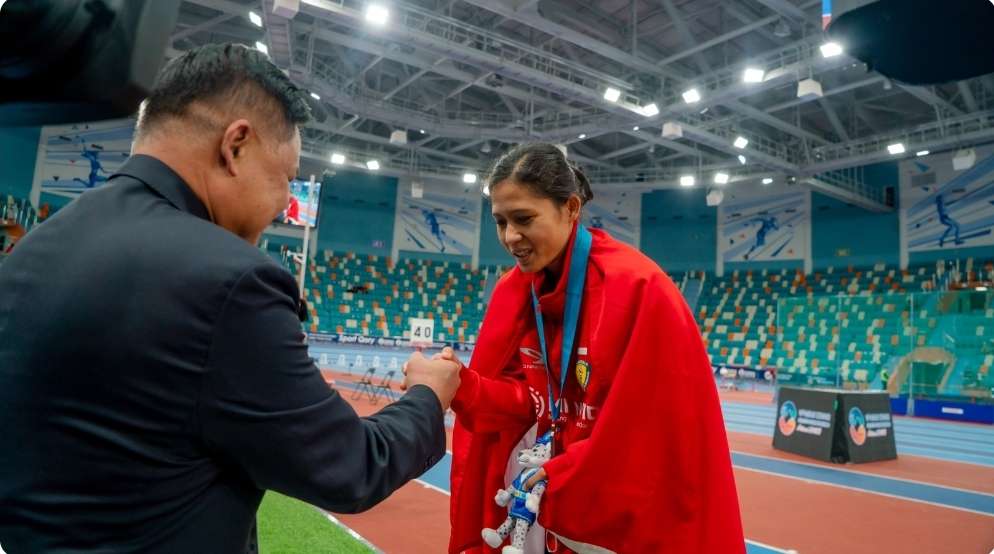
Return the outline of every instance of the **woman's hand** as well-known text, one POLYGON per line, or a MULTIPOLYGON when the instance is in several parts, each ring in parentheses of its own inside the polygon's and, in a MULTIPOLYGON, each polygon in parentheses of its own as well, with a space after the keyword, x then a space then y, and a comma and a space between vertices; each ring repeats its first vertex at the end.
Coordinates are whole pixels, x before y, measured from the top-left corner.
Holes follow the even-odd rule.
POLYGON ((526 481, 523 488, 527 491, 531 490, 537 482, 547 479, 547 475, 544 468, 539 468, 537 472, 530 478, 526 481))
POLYGON ((446 347, 441 351, 443 352, 433 355, 432 360, 444 359, 444 360, 456 362, 460 367, 464 367, 464 365, 455 353, 451 347, 446 347))

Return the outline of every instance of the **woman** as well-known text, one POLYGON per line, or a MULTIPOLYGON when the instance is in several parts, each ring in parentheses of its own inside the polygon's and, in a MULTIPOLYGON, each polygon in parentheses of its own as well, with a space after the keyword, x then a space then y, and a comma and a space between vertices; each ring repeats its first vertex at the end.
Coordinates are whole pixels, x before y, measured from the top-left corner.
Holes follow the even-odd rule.
MULTIPOLYGON (((528 144, 513 149, 496 162, 487 181, 500 243, 515 257, 517 266, 501 278, 493 293, 470 366, 461 369, 461 385, 452 405, 456 415, 453 449, 450 552, 494 552, 481 541, 481 529, 499 525, 507 513, 494 502, 494 494, 518 474, 512 456, 551 428, 554 433, 553 456, 530 482, 548 479, 536 526, 530 531, 528 552, 704 553, 717 554, 745 552, 738 505, 725 432, 711 370, 696 324, 678 289, 656 264, 635 249, 617 241, 601 230, 586 230, 579 223, 583 204, 593 198, 587 178, 552 144, 528 144)), ((456 358, 449 349, 442 356, 456 358)))

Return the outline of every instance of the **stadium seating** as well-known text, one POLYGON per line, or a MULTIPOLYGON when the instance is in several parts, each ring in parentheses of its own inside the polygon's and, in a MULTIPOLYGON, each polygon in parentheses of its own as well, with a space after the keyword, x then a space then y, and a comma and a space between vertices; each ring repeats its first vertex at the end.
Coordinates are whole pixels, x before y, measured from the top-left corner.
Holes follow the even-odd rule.
MULTIPOLYGON (((881 264, 870 268, 831 268, 806 276, 798 270, 735 271, 721 278, 704 274, 703 285, 694 307, 708 352, 714 365, 779 368, 780 382, 835 385, 838 377, 845 384, 859 388, 877 383, 883 369, 891 376, 898 362, 915 348, 953 340, 959 355, 953 383, 941 383, 952 392, 974 389, 989 396, 993 385, 987 351, 994 345, 994 325, 988 323, 994 312, 949 315, 939 304, 950 295, 927 293, 991 278, 992 264, 975 264, 969 260, 956 271, 948 271, 945 264, 918 265, 904 271, 881 264)), ((679 281, 690 301, 687 279, 679 281)))
POLYGON ((475 270, 465 264, 419 260, 403 260, 395 265, 389 258, 376 256, 361 256, 351 253, 325 251, 310 261, 305 276, 305 295, 311 310, 310 330, 314 332, 364 335, 377 337, 408 338, 408 318, 423 318, 436 320, 436 340, 448 342, 475 342, 482 319, 488 277, 499 275, 500 267, 485 267, 475 270))
MULTIPOLYGON (((671 278, 683 292, 697 318, 707 350, 715 366, 777 368, 781 383, 836 385, 837 380, 852 388, 886 387, 882 379, 894 375, 901 360, 917 348, 956 341, 955 350, 959 354, 950 378, 922 382, 919 386, 989 395, 994 382, 990 369, 994 362, 994 317, 992 310, 952 314, 943 303, 949 295, 931 293, 994 278, 994 265, 967 260, 959 264, 933 263, 913 266, 906 270, 881 264, 868 268, 828 268, 806 276, 797 269, 734 271, 720 278, 704 272, 670 273, 671 278)), ((376 337, 407 338, 408 317, 436 319, 436 336, 439 341, 474 343, 482 318, 489 288, 506 267, 482 267, 474 271, 466 264, 407 259, 395 264, 389 258, 325 251, 310 261, 305 276, 305 296, 312 312, 308 325, 311 332, 366 335, 376 337)))
POLYGON ((28 200, 7 194, 6 198, 0 198, 0 264, 11 249, 13 244, 36 224, 39 220, 39 215, 28 200))

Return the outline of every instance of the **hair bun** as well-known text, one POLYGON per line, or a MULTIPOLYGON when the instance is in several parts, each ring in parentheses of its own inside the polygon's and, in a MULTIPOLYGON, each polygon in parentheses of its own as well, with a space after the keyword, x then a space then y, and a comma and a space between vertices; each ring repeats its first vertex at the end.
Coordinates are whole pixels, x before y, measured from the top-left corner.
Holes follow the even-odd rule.
POLYGON ((568 161, 570 167, 573 173, 582 202, 585 204, 593 199, 593 194, 589 180, 584 173, 576 163, 572 161, 568 161))

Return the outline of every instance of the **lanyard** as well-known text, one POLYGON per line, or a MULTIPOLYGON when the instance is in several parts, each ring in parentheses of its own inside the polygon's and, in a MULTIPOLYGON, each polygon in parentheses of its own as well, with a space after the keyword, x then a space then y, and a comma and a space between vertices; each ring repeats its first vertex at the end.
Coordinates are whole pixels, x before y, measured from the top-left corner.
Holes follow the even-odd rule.
POLYGON ((555 399, 552 383, 554 378, 549 368, 547 349, 543 318, 538 298, 533 283, 532 292, 533 307, 543 363, 546 369, 550 412, 554 429, 558 420, 562 401, 579 317, 580 307, 588 260, 592 242, 592 236, 588 230, 578 223, 568 276, 565 309, 563 319, 563 330, 562 351, 560 367, 559 400, 555 399))

